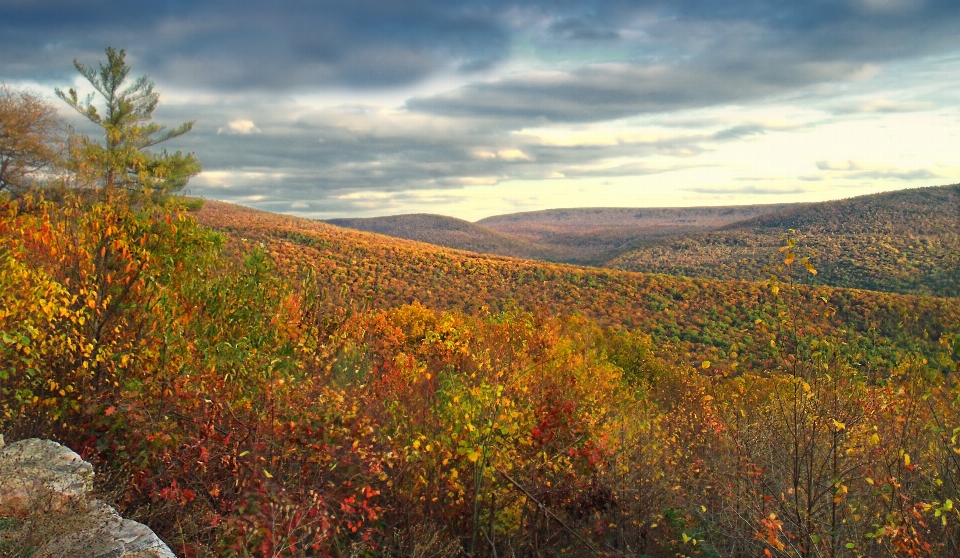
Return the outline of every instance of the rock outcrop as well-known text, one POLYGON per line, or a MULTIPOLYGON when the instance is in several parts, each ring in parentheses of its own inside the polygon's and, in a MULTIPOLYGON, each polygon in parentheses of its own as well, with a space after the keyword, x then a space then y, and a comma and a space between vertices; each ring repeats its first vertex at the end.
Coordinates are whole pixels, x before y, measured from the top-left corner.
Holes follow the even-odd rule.
POLYGON ((50 440, 28 439, 5 445, 0 435, 0 556, 29 556, 33 558, 57 558, 67 556, 81 558, 176 558, 170 549, 146 525, 123 518, 111 507, 89 496, 94 476, 93 466, 68 448, 50 440))

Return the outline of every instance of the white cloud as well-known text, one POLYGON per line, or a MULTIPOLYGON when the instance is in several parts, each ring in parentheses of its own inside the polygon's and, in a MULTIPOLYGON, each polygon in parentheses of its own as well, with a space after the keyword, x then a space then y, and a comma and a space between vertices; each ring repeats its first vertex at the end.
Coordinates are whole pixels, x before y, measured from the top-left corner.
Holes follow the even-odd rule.
POLYGON ((522 151, 518 149, 506 149, 498 151, 497 156, 499 159, 509 161, 516 161, 521 160, 530 161, 531 157, 522 151))
POLYGON ((242 135, 257 134, 261 133, 261 130, 255 125, 253 121, 240 119, 229 122, 227 126, 219 128, 217 132, 219 134, 225 133, 232 134, 238 134, 242 135))
POLYGON ((912 102, 905 101, 901 102, 881 98, 868 100, 840 107, 837 112, 844 113, 885 113, 914 112, 928 110, 935 108, 934 104, 930 102, 920 102, 916 101, 912 102))

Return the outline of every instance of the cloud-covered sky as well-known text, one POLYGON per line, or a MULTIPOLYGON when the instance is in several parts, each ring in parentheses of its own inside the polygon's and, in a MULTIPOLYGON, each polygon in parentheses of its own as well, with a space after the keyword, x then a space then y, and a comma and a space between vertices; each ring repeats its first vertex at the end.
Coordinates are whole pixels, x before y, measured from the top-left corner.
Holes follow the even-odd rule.
POLYGON ((3 0, 0 4, 0 81, 53 98, 53 87, 91 89, 73 68, 74 58, 90 66, 103 59, 106 45, 125 49, 134 73, 150 75, 162 97, 155 119, 171 125, 195 119, 195 130, 167 147, 195 152, 205 169, 188 187, 191 194, 311 217, 365 216, 425 212, 475 219, 508 212, 561 207, 714 205, 824 200, 895 189, 960 182, 960 5, 954 0, 561 0, 534 2, 499 0, 205 0, 134 3, 123 0, 3 0))

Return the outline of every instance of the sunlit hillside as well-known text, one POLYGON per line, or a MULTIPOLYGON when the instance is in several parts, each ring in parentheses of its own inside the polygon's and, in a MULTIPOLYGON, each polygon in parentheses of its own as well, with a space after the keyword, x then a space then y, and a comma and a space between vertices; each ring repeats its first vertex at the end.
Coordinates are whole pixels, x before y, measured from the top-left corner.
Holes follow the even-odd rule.
POLYGON ((801 205, 726 226, 719 230, 652 240, 608 263, 611 268, 721 279, 751 279, 762 276, 766 267, 782 245, 782 235, 793 228, 802 254, 816 260, 819 273, 815 276, 801 276, 800 280, 811 283, 904 293, 960 296, 960 186, 955 185, 897 191, 828 202, 801 205))
MULTIPOLYGON (((123 192, 59 192, 51 202, 33 194, 0 205, 0 429, 10 440, 41 436, 61 441, 98 466, 98 493, 128 517, 147 524, 181 556, 520 555, 703 557, 804 556, 784 550, 802 540, 808 555, 842 547, 835 557, 954 555, 960 521, 952 502, 960 486, 956 373, 960 363, 960 300, 801 285, 792 279, 811 272, 790 246, 770 263, 778 278, 764 282, 720 281, 561 265, 459 251, 216 202, 188 214, 176 199, 157 206, 123 192)), ((43 510, 27 518, 0 516, 0 552, 39 548, 37 527, 54 520, 43 510)))
MULTIPOLYGON (((538 313, 558 314, 577 313, 607 325, 640 330, 651 334, 659 345, 676 348, 684 360, 695 364, 709 359, 713 367, 730 371, 735 364, 763 365, 770 333, 755 321, 772 308, 773 300, 765 283, 697 279, 597 269, 469 253, 340 228, 318 222, 209 201, 197 215, 201 223, 224 232, 237 247, 263 243, 286 269, 308 266, 325 278, 324 284, 357 305, 381 308, 416 302, 435 308, 460 310, 475 313, 484 308, 502 309, 514 306, 538 313)), ((821 287, 802 291, 806 305, 822 298, 840 313, 828 320, 814 310, 810 318, 816 327, 841 336, 867 370, 882 367, 893 352, 916 349, 933 356, 942 330, 960 319, 960 301, 821 287)), ((790 275, 800 281, 809 273, 798 264, 790 275)), ((765 273, 758 272, 757 280, 765 279, 765 273)), ((771 258, 768 265, 775 266, 778 260, 771 258)))

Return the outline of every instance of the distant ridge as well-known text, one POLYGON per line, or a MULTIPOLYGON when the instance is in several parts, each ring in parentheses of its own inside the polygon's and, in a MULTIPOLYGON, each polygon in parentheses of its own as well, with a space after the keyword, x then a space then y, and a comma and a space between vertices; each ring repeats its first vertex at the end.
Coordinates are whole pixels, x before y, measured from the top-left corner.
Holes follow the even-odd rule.
POLYGON ((783 242, 782 234, 794 229, 800 254, 809 256, 819 273, 815 276, 804 272, 796 273, 797 280, 810 283, 902 293, 960 297, 960 184, 894 191, 833 201, 799 205, 725 226, 718 230, 650 240, 607 263, 610 268, 718 279, 756 280, 765 277, 765 269, 774 261, 783 242))
POLYGON ((678 208, 579 208, 557 209, 492 216, 473 223, 451 217, 423 214, 361 219, 333 219, 330 224, 479 253, 643 272, 712 279, 757 281, 766 278, 784 242, 783 235, 792 230, 801 257, 809 256, 818 273, 814 276, 804 271, 796 274, 796 280, 807 283, 909 294, 960 297, 960 185, 918 188, 816 203, 678 208))
POLYGON ((734 222, 786 209, 793 204, 771 204, 767 205, 690 207, 684 208, 574 208, 515 213, 490 217, 480 220, 476 224, 544 247, 544 260, 591 265, 603 265, 607 261, 649 239, 715 229, 734 222))
MULTIPOLYGON (((320 222, 210 201, 194 214, 200 222, 224 234, 228 251, 238 255, 259 246, 276 262, 278 272, 301 278, 305 269, 313 269, 317 283, 338 307, 388 308, 415 302, 431 308, 463 311, 471 314, 514 309, 562 316, 575 312, 602 325, 648 332, 660 348, 695 366, 708 359, 714 368, 731 371, 735 365, 764 367, 765 325, 755 323, 771 300, 771 291, 764 284, 647 274, 482 255, 333 226, 320 222), (757 347, 757 351, 736 351, 736 347, 757 347)), ((858 357, 862 370, 885 370, 906 347, 935 354, 941 333, 959 322, 960 299, 927 297, 819 286, 799 289, 807 301, 825 299, 838 310, 835 318, 814 313, 807 317, 824 331, 836 333, 858 357)))
POLYGON ((337 226, 480 253, 585 265, 601 265, 648 239, 714 229, 727 224, 788 208, 789 204, 679 208, 589 208, 557 209, 492 216, 473 223, 452 217, 430 214, 413 214, 368 218, 329 219, 323 222, 337 226))
POLYGON ((407 214, 402 215, 368 218, 348 218, 324 220, 328 224, 351 229, 381 234, 393 237, 430 243, 435 245, 481 253, 502 255, 525 258, 536 258, 539 251, 528 243, 461 219, 433 214, 407 214))

